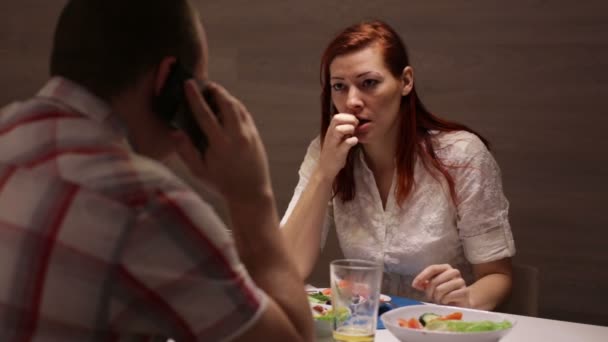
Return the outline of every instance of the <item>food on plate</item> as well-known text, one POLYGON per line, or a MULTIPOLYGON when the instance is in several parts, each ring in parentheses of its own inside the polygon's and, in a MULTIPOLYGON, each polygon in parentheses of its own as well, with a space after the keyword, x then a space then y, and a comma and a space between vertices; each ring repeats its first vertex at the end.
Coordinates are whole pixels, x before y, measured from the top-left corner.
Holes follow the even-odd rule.
POLYGON ((439 318, 442 317, 438 315, 433 313, 426 313, 422 315, 421 315, 419 319, 419 321, 422 326, 425 326, 431 321, 439 318))
POLYGON ((309 302, 313 303, 330 305, 331 304, 331 300, 330 293, 328 294, 324 294, 323 291, 317 291, 319 292, 308 293, 308 296, 309 302))
POLYGON ((512 326, 511 322, 505 320, 501 322, 485 321, 452 321, 448 320, 444 321, 434 321, 430 323, 424 329, 438 331, 463 332, 477 332, 490 331, 501 330, 509 328, 512 326))
MULTIPOLYGON (((309 298, 313 295, 321 299, 325 298, 323 296, 327 296, 327 304, 331 304, 331 297, 330 299, 331 293, 331 288, 327 288, 315 293, 310 293, 308 294, 309 298)), ((382 294, 380 294, 379 302, 389 302, 393 299, 392 298, 386 295, 382 294)))
POLYGON ((398 323, 400 327, 405 327, 413 329, 422 329, 423 327, 419 321, 415 318, 411 318, 408 320, 402 319, 398 319, 398 323))
POLYGON ((346 308, 342 308, 336 312, 329 305, 317 304, 310 303, 313 319, 317 321, 332 321, 335 317, 339 321, 343 321, 347 319, 350 315, 350 311, 346 308))
POLYGON ((506 329, 512 326, 511 322, 505 320, 500 322, 496 322, 487 320, 479 321, 466 321, 462 320, 463 314, 460 312, 454 312, 443 316, 428 312, 421 315, 418 319, 414 318, 407 319, 399 318, 398 323, 399 327, 404 327, 412 329, 420 329, 434 331, 465 332, 471 332, 492 331, 506 329))
POLYGON ((313 319, 318 320, 331 320, 333 317, 333 311, 331 307, 324 305, 311 305, 312 315, 313 315, 313 319))

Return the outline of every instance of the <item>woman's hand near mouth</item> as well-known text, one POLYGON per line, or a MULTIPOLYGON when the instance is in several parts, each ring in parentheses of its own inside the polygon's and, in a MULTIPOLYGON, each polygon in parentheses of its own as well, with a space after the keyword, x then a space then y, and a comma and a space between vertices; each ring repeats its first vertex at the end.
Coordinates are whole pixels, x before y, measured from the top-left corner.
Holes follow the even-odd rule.
POLYGON ((358 139, 355 135, 356 129, 360 122, 355 115, 344 113, 339 113, 334 115, 323 140, 320 158, 317 171, 327 178, 333 180, 340 170, 344 167, 349 150, 358 143, 358 139))

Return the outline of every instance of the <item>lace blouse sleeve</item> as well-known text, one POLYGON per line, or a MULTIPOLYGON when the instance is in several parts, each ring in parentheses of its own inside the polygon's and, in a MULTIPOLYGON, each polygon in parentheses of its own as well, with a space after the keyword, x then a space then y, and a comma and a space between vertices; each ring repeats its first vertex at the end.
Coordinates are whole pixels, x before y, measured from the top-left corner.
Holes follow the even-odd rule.
MULTIPOLYGON (((281 220, 280 224, 281 228, 287 221, 294 209, 301 195, 308 183, 312 173, 318 162, 321 150, 320 137, 317 137, 312 141, 308 147, 306 154, 298 172, 299 176, 299 180, 297 184, 287 209, 281 220)), ((329 229, 333 226, 333 206, 331 200, 328 204, 328 208, 324 219, 322 231, 321 244, 320 248, 324 247, 329 229)))
POLYGON ((457 150, 461 155, 458 159, 463 162, 459 162, 452 168, 457 198, 457 224, 467 260, 473 264, 493 261, 515 255, 515 246, 508 218, 509 204, 503 192, 500 169, 494 158, 480 139, 472 134, 467 144, 457 150))

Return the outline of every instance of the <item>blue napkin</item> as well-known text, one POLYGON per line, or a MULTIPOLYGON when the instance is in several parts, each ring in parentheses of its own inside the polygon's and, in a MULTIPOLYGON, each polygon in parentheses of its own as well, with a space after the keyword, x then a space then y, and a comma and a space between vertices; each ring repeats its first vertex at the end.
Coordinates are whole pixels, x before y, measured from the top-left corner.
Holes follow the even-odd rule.
MULTIPOLYGON (((379 316, 385 312, 396 308, 405 306, 422 304, 422 302, 402 297, 391 296, 391 302, 385 303, 381 303, 379 307, 379 313, 378 311, 379 316)), ((377 329, 385 329, 385 328, 380 318, 378 318, 377 329)))

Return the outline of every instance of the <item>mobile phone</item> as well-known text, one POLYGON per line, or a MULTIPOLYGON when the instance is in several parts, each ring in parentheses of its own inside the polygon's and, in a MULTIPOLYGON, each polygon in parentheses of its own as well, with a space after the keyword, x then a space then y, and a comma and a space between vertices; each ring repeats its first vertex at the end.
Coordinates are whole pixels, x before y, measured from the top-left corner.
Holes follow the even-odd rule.
MULTIPOLYGON (((193 78, 193 74, 177 61, 172 66, 168 76, 159 94, 155 100, 155 109, 160 119, 169 125, 172 129, 179 129, 185 132, 200 153, 204 154, 208 146, 208 139, 200 127, 190 108, 184 89, 184 83, 188 80, 193 78)), ((203 97, 214 114, 219 118, 219 112, 217 104, 211 93, 204 82, 194 79, 198 82, 203 97)))

